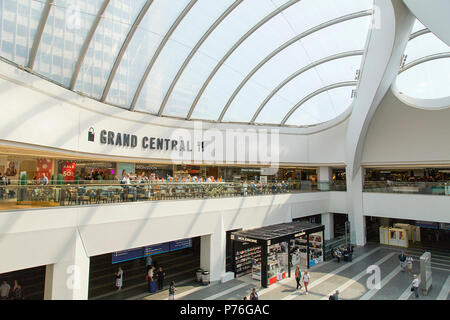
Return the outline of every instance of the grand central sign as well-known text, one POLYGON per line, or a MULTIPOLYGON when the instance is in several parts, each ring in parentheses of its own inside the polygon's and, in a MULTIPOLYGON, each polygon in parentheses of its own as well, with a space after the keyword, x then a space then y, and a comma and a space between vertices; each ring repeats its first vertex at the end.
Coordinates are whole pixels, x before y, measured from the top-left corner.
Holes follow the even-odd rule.
MULTIPOLYGON (((196 143, 196 146, 190 141, 172 139, 157 137, 144 136, 140 140, 140 144, 143 149, 155 150, 178 151, 182 152, 184 151, 193 152, 192 148, 196 147, 198 152, 204 152, 205 145, 203 140, 196 143)), ((127 133, 113 132, 115 131, 100 130, 100 143, 106 145, 135 148, 138 146, 138 137, 135 135, 127 133)), ((91 128, 88 134, 88 141, 95 142, 95 134, 93 129, 91 128)))

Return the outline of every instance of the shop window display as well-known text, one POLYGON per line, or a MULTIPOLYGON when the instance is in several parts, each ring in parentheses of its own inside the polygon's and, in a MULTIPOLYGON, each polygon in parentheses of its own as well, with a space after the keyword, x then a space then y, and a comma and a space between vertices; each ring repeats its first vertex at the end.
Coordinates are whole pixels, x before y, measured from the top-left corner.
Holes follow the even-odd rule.
POLYGON ((236 277, 240 277, 249 274, 247 273, 252 273, 252 277, 259 277, 259 281, 261 276, 261 247, 257 246, 258 247, 244 248, 241 250, 236 251, 235 256, 235 269, 236 277))
POLYGON ((282 242, 269 246, 268 259, 267 263, 268 267, 267 278, 268 276, 268 284, 270 285, 275 283, 287 277, 288 269, 288 255, 287 242, 282 242))

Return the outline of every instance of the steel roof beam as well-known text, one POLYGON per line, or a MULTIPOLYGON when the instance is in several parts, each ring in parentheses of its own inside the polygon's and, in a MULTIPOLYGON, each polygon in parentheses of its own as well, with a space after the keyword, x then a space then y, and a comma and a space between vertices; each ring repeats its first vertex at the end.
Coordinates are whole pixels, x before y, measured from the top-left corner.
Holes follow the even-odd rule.
POLYGON ((255 113, 250 122, 250 124, 254 124, 256 120, 260 113, 268 102, 278 91, 295 78, 307 71, 317 66, 330 61, 347 57, 360 55, 364 55, 364 50, 358 50, 354 51, 350 51, 337 54, 329 56, 314 62, 300 69, 292 74, 278 85, 275 89, 271 91, 269 95, 263 101, 255 113))
POLYGON ((31 70, 33 69, 37 53, 42 36, 45 27, 51 8, 54 3, 54 0, 47 0, 41 16, 37 30, 34 38, 32 47, 30 53, 27 67, 31 70))
POLYGON ((74 90, 75 85, 85 57, 87 52, 96 30, 106 9, 109 4, 110 0, 104 0, 104 1, 98 12, 94 21, 85 40, 81 49, 80 54, 76 63, 69 87, 70 90, 74 90))
POLYGON ((426 56, 415 60, 405 65, 399 72, 399 74, 411 68, 420 64, 434 60, 446 58, 450 58, 450 52, 442 52, 444 53, 439 53, 426 56))

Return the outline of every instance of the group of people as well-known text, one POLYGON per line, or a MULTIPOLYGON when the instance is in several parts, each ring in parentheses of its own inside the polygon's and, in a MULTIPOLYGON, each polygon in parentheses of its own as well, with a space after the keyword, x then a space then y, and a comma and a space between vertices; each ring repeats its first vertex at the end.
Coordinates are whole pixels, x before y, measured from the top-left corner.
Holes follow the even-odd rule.
MULTIPOLYGON (((148 290, 151 294, 152 290, 152 286, 154 282, 157 282, 157 290, 162 290, 164 285, 165 273, 162 267, 158 265, 157 261, 153 261, 152 257, 148 256, 146 259, 146 279, 148 283, 148 290)), ((169 300, 173 300, 175 292, 175 282, 171 281, 169 288, 169 300)))
MULTIPOLYGON (((158 266, 157 262, 152 260, 151 256, 146 257, 146 279, 148 283, 148 290, 151 294, 152 288, 153 283, 157 282, 157 289, 162 290, 164 285, 165 273, 162 267, 158 266)), ((115 285, 118 291, 122 290, 123 283, 123 277, 124 273, 122 268, 119 265, 118 270, 115 274, 115 280, 116 278, 115 285)), ((169 300, 174 300, 175 292, 176 290, 174 281, 171 281, 169 288, 169 300)))
MULTIPOLYGON (((302 289, 301 281, 302 279, 302 272, 299 266, 297 264, 295 272, 295 278, 297 283, 296 290, 302 289)), ((305 293, 307 296, 308 292, 308 285, 310 280, 310 276, 308 272, 309 271, 304 271, 303 276, 303 284, 305 288, 305 293)))
POLYGON ((340 262, 341 259, 344 258, 344 261, 349 261, 351 262, 353 257, 353 253, 354 247, 350 245, 348 246, 344 246, 341 250, 340 248, 336 248, 332 250, 332 254, 337 260, 337 262, 340 262))
MULTIPOLYGON (((256 292, 256 288, 253 288, 249 296, 249 300, 259 300, 257 290, 256 292)), ((245 297, 244 295, 243 300, 248 300, 246 295, 245 297)))
POLYGON ((2 173, 0 173, 0 185, 10 185, 11 183, 11 181, 9 177, 5 175, 2 175, 2 173))
POLYGON ((187 177, 181 178, 177 177, 173 177, 169 175, 165 178, 160 177, 153 173, 147 176, 144 171, 140 174, 134 174, 128 173, 123 169, 122 176, 121 180, 117 175, 113 178, 122 184, 141 183, 147 183, 152 181, 165 182, 196 182, 194 183, 203 182, 224 182, 224 179, 222 177, 216 178, 214 176, 204 177, 192 176, 188 173, 187 177))
MULTIPOLYGON (((403 250, 399 255, 398 258, 400 262, 400 267, 402 272, 403 272, 407 269, 410 274, 412 274, 413 270, 413 261, 414 261, 411 255, 406 255, 403 250)), ((413 280, 411 286, 411 291, 414 292, 416 298, 420 297, 419 296, 419 282, 418 277, 415 273, 413 276, 413 280)))
POLYGON ((16 279, 14 281, 12 290, 8 282, 4 280, 0 286, 0 300, 24 300, 24 296, 22 287, 21 286, 16 279))

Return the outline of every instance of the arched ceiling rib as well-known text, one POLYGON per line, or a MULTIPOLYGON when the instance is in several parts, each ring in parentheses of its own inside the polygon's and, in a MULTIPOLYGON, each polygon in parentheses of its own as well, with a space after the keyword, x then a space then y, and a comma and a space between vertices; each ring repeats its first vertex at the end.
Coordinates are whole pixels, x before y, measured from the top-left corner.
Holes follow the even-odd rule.
POLYGON ((259 28, 274 17, 282 12, 291 6, 300 1, 301 0, 290 0, 285 4, 279 7, 273 11, 261 20, 239 39, 227 52, 223 57, 217 64, 206 80, 197 94, 191 106, 186 119, 188 120, 190 119, 195 108, 201 96, 205 90, 211 80, 223 64, 228 58, 236 49, 242 43, 252 34, 259 28))
POLYGON ((41 39, 47 20, 52 6, 54 2, 54 0, 47 0, 43 11, 40 20, 34 39, 30 54, 28 63, 28 67, 29 69, 33 69, 37 53, 41 39))
POLYGON ((85 40, 78 59, 77 60, 71 80, 69 87, 70 90, 74 90, 75 84, 77 80, 80 70, 88 49, 95 32, 106 9, 110 2, 110 0, 104 0, 104 1, 97 14, 95 19, 85 40))
MULTIPOLYGON (((82 6, 83 24, 83 33, 78 36, 76 45, 70 44, 70 38, 65 38, 64 28, 67 28, 67 21, 63 20, 71 15, 69 11, 73 9, 70 1, 62 0, 41 0, 42 8, 28 57, 27 64, 31 71, 38 73, 70 89, 92 97, 102 102, 129 108, 130 111, 134 111, 142 90, 147 87, 146 82, 151 86, 160 86, 154 81, 164 76, 158 58, 163 57, 171 47, 169 42, 180 43, 190 49, 178 65, 174 66, 172 76, 166 78, 168 89, 164 89, 162 99, 157 102, 159 109, 154 113, 160 116, 171 116, 166 111, 168 104, 171 108, 178 107, 176 100, 172 101, 172 94, 180 89, 180 94, 185 87, 178 88, 177 84, 187 70, 192 73, 191 62, 196 54, 202 52, 202 47, 219 26, 223 27, 224 20, 245 2, 248 8, 244 12, 252 11, 253 5, 257 11, 261 2, 250 0, 224 0, 209 20, 205 19, 201 32, 192 44, 187 45, 180 42, 180 36, 176 39, 179 32, 175 32, 191 9, 208 0, 175 0, 178 6, 176 10, 166 5, 167 12, 161 12, 157 14, 167 14, 167 29, 160 28, 157 35, 161 40, 158 46, 154 45, 151 54, 143 64, 138 76, 134 75, 127 69, 134 56, 129 47, 136 48, 131 42, 138 43, 138 32, 154 32, 140 25, 143 19, 154 21, 155 16, 148 17, 156 3, 161 4, 163 0, 140 0, 138 4, 129 0, 96 0, 94 4, 86 1, 79 7, 75 3, 75 9, 79 11, 82 6), (58 46, 57 56, 46 52, 50 45, 62 45, 62 50, 58 46), (64 55, 74 46, 76 54, 70 54, 72 61, 66 62, 64 55), (116 94, 130 98, 116 104, 116 94), (132 84, 122 82, 124 77, 135 76, 132 84), (38 50, 42 36, 47 46, 38 50), (59 9, 58 14, 51 12, 51 8, 56 4, 59 9), (51 76, 53 69, 60 73, 56 79, 51 76), (48 69, 43 74, 39 64, 48 69), (51 28, 44 30, 51 20, 51 28), (121 90, 126 86, 125 91, 121 90)), ((362 6, 360 1, 345 0, 337 7, 330 1, 328 6, 308 0, 273 0, 265 2, 265 9, 258 11, 254 21, 241 28, 243 36, 235 32, 236 37, 224 47, 224 55, 220 55, 197 87, 193 86, 190 93, 193 99, 186 104, 186 117, 179 115, 189 121, 198 104, 203 108, 206 102, 203 98, 208 95, 210 90, 208 87, 214 77, 214 86, 220 69, 226 66, 235 58, 234 52, 240 53, 241 49, 237 50, 245 42, 245 46, 251 43, 254 33, 260 37, 263 30, 272 28, 272 24, 281 26, 282 18, 290 28, 283 26, 284 37, 293 33, 294 37, 280 45, 281 41, 276 44, 277 49, 271 49, 270 42, 263 48, 270 54, 254 58, 255 66, 246 63, 249 68, 242 72, 243 77, 231 89, 216 111, 221 112, 217 121, 222 122, 224 118, 228 121, 231 104, 233 115, 236 101, 240 102, 242 94, 248 94, 247 83, 252 83, 255 75, 259 76, 270 60, 287 48, 306 36, 314 34, 320 30, 342 22, 371 15, 373 10, 361 10, 369 8, 369 0, 365 0, 362 6), (291 13, 291 19, 296 16, 296 12, 308 12, 305 8, 314 9, 303 17, 316 22, 309 25, 308 29, 299 27, 297 32, 287 17, 291 13), (317 15, 316 7, 325 10, 332 6, 324 19, 312 19, 313 14, 317 15), (301 6, 293 6, 299 2, 301 6)), ((353 49, 349 47, 341 48, 342 53, 327 52, 323 55, 304 60, 306 64, 286 78, 275 88, 272 87, 291 72, 285 68, 283 76, 264 87, 267 93, 263 102, 258 101, 252 112, 244 122, 248 123, 252 114, 250 123, 254 124, 258 116, 269 100, 279 91, 289 82, 303 73, 326 62, 352 56, 363 55, 364 51, 359 45, 353 49)), ((426 28, 411 34, 412 39, 430 32, 426 28)), ((318 94, 328 91, 320 89, 313 92, 318 94)), ((195 15, 190 15, 191 19, 205 8, 198 9, 195 15)), ((294 71, 302 65, 290 66, 294 71)), ((16 0, 31 3, 36 0, 16 0)), ((139 105, 139 111, 143 111, 145 105, 139 105)), ((341 67, 333 70, 344 70, 345 63, 341 67)), ((281 124, 286 124, 288 114, 281 124)), ((325 89, 337 84, 325 86, 322 82, 325 89)), ((183 23, 183 27, 189 27, 188 23, 183 23)), ((293 109, 297 109, 301 105, 297 104, 293 109)), ((346 79, 336 79, 333 81, 342 81, 346 79)), ((314 97, 310 95, 301 100, 314 97)), ((8 3, 15 0, 3 0, 8 3)), ((221 29, 228 30, 228 25, 221 29)), ((157 19, 165 17, 156 16, 157 19)), ((195 116, 199 113, 196 109, 195 116)), ((315 83, 316 89, 319 83, 315 83)), ((319 72, 316 77, 320 78, 319 72)), ((207 116, 205 120, 210 120, 207 116)))
POLYGON ((298 70, 292 74, 282 82, 273 90, 269 94, 264 100, 255 113, 251 119, 250 124, 254 124, 258 116, 261 112, 269 100, 282 88, 288 83, 295 78, 314 67, 333 60, 358 55, 363 55, 364 50, 360 50, 356 51, 353 51, 341 53, 335 55, 329 56, 320 60, 314 62, 298 70))
POLYGON ((342 82, 329 85, 325 87, 319 89, 313 92, 305 97, 294 106, 286 115, 283 119, 280 125, 285 125, 287 121, 292 115, 296 110, 309 100, 318 95, 324 92, 337 88, 351 86, 356 86, 358 82, 356 81, 348 81, 346 82, 342 82))
POLYGON ((242 88, 248 81, 260 68, 277 54, 289 46, 303 38, 311 34, 320 30, 338 23, 361 17, 367 16, 372 14, 372 10, 368 10, 354 13, 328 21, 312 28, 296 36, 290 40, 286 42, 273 51, 265 58, 254 68, 253 68, 241 82, 230 97, 223 109, 218 119, 220 123, 233 100, 242 88))
POLYGON ((449 59, 450 47, 427 28, 417 19, 412 29, 414 32, 410 35, 409 41, 404 53, 402 65, 397 77, 395 87, 400 92, 406 97, 420 100, 423 99, 427 100, 434 99, 446 99, 450 98, 450 91, 448 85, 450 78, 450 61, 449 59))
MULTIPOLYGON (((236 7, 241 4, 243 0, 237 0, 229 6, 210 27, 196 44, 187 57, 178 71, 176 75, 172 81, 160 107, 158 114, 160 116, 162 115, 167 102, 181 75, 192 58, 200 47, 205 41, 208 37, 216 28, 236 7)), ((135 105, 135 101, 131 106, 131 110, 133 110, 135 105)), ((142 90, 143 82, 141 80, 142 84, 140 86, 142 90)))
POLYGON ((424 63, 434 60, 441 59, 450 58, 450 52, 442 52, 444 53, 439 53, 423 57, 410 62, 400 69, 399 74, 411 68, 421 64, 424 63))
POLYGON ((147 0, 134 22, 128 34, 123 43, 112 68, 105 86, 102 96, 100 100, 101 102, 105 102, 107 96, 111 86, 113 80, 121 61, 124 54, 140 23, 146 14, 148 10, 153 2, 153 0, 147 0))
POLYGON ((189 11, 195 4, 198 0, 193 0, 189 2, 189 3, 178 17, 164 37, 157 49, 146 69, 142 78, 134 95, 130 108, 131 111, 133 111, 145 82, 156 60, 159 56, 164 47, 172 34, 186 15, 189 11))

